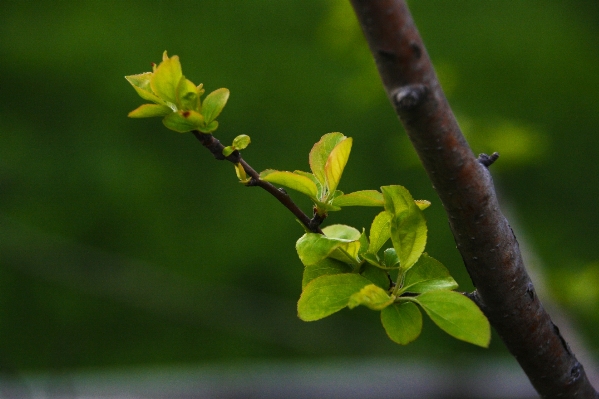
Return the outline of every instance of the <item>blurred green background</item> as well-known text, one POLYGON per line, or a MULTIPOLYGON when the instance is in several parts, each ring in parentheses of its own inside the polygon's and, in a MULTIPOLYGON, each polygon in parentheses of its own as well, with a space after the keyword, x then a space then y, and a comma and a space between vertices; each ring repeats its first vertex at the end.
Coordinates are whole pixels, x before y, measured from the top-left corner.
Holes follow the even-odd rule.
MULTIPOLYGON (((315 324, 297 320, 295 303, 300 294, 302 267, 293 248, 302 231, 289 212, 260 189, 240 186, 230 163, 216 162, 192 135, 169 132, 158 119, 128 120, 127 113, 143 103, 123 76, 149 71, 151 62, 160 62, 163 50, 181 57, 184 74, 195 83, 203 82, 208 92, 223 86, 232 91, 215 136, 228 145, 237 134, 249 134, 253 142, 243 155, 255 169, 308 170, 308 151, 325 132, 338 131, 354 138, 354 147, 340 187, 345 192, 391 184, 404 184, 416 198, 430 199, 428 252, 449 267, 464 291, 472 288, 450 233, 444 212, 383 92, 374 64, 349 4, 342 0, 318 1, 67 1, 3 1, 0 21, 0 369, 9 372, 58 371, 148 365, 199 364, 239 361, 378 357, 448 361, 509 356, 496 335, 488 351, 452 339, 428 322, 420 339, 404 348, 387 339, 375 312, 364 309, 347 310, 315 324)), ((451 103, 475 153, 499 151, 502 156, 492 168, 504 208, 513 218, 516 234, 523 239, 544 299, 562 307, 596 359, 599 355, 599 212, 596 205, 599 194, 599 3, 595 1, 420 1, 409 4, 451 103)), ((327 223, 344 223, 366 228, 377 211, 371 208, 347 208, 331 215, 327 223)), ((308 213, 310 204, 292 193, 308 213)))

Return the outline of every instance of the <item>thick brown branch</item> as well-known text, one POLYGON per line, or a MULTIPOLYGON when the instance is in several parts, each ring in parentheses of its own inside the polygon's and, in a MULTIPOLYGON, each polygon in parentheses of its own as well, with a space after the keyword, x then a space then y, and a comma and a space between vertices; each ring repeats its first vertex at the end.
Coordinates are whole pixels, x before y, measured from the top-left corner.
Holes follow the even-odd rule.
POLYGON ((491 177, 487 167, 498 155, 477 160, 463 136, 441 88, 425 48, 404 0, 351 0, 352 4, 374 57, 387 94, 404 126, 447 212, 454 237, 467 269, 477 290, 472 296, 483 310, 509 350, 516 358, 541 396, 548 398, 599 398, 599 394, 591 386, 581 365, 572 353, 535 294, 534 288, 524 267, 517 241, 506 219, 500 211, 491 177))
POLYGON ((211 152, 216 159, 221 160, 227 160, 235 164, 240 163, 244 169, 246 173, 252 179, 245 185, 250 186, 257 186, 262 188, 272 195, 282 204, 293 213, 300 222, 309 230, 313 232, 322 234, 322 230, 319 227, 320 224, 317 218, 310 219, 293 201, 290 197, 283 189, 279 189, 270 183, 260 179, 259 173, 257 172, 243 159, 238 151, 234 151, 231 155, 225 157, 222 152, 224 147, 220 141, 210 134, 202 133, 198 131, 192 131, 193 135, 211 152))

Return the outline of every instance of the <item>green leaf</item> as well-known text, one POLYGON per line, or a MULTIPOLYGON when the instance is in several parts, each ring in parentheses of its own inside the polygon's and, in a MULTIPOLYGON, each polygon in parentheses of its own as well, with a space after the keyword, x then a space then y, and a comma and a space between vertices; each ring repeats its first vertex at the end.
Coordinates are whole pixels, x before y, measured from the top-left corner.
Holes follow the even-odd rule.
POLYGON ((389 268, 396 267, 399 263, 399 258, 394 248, 389 248, 384 251, 383 256, 385 266, 389 268))
POLYGON ((374 219, 371 226, 370 231, 370 243, 369 252, 375 254, 379 251, 381 247, 385 244, 390 237, 390 227, 392 216, 389 212, 383 211, 378 214, 374 219))
POLYGON ((233 147, 238 150, 242 150, 248 147, 251 142, 250 136, 243 134, 242 135, 238 135, 233 141, 233 147))
POLYGON ((370 284, 362 288, 359 292, 355 293, 349 298, 348 307, 352 309, 360 305, 364 305, 373 310, 381 310, 393 303, 394 298, 390 297, 385 290, 374 284, 370 284))
POLYGON ((179 111, 177 112, 173 112, 165 117, 163 120, 163 124, 168 128, 175 131, 182 133, 188 132, 194 130, 200 129, 200 126, 202 126, 204 121, 202 115, 197 112, 193 111, 179 111))
POLYGON ((296 248, 298 255, 304 266, 308 266, 316 264, 326 258, 336 249, 343 244, 343 240, 337 240, 329 238, 317 233, 306 233, 296 242, 296 248))
POLYGON ((179 57, 175 56, 168 58, 165 51, 162 62, 158 66, 151 76, 150 85, 155 94, 162 99, 171 103, 176 104, 177 102, 177 90, 180 82, 183 77, 179 57))
POLYGON ((343 207, 344 206, 383 206, 384 204, 383 197, 381 193, 375 190, 361 190, 363 191, 352 192, 354 193, 345 194, 335 198, 332 202, 334 205, 343 207))
POLYGON ((331 152, 325 164, 325 172, 326 184, 330 193, 333 193, 336 189, 342 176, 343 172, 348 160, 351 150, 353 140, 351 138, 347 138, 339 142, 331 152))
POLYGON ((148 72, 140 74, 125 76, 128 81, 133 87, 135 89, 139 96, 146 100, 151 101, 157 104, 163 105, 167 105, 166 102, 159 98, 157 95, 153 93, 150 85, 150 81, 152 76, 152 72, 148 72))
POLYGON ((388 274, 386 271, 378 267, 374 266, 370 264, 366 264, 361 268, 363 268, 360 274, 368 279, 373 283, 386 291, 390 289, 390 282, 388 274))
POLYGON ((341 224, 336 224, 327 226, 322 229, 323 232, 327 237, 332 238, 341 239, 349 241, 356 241, 360 239, 361 233, 356 229, 350 226, 345 225, 341 224))
POLYGON ((385 199, 385 209, 393 215, 391 226, 391 239, 398 255, 400 260, 400 266, 403 271, 407 270, 414 265, 424 250, 427 238, 427 231, 426 222, 422 212, 416 204, 408 190, 401 186, 385 186, 381 188, 385 199))
POLYGON ((218 123, 217 121, 213 121, 211 122, 198 127, 198 130, 204 133, 211 133, 217 129, 218 127, 218 123))
POLYGON ((172 109, 166 106, 157 104, 144 104, 139 107, 128 114, 128 117, 133 118, 159 117, 165 116, 171 113, 174 113, 172 109))
POLYGON ((345 273, 349 273, 352 271, 351 267, 347 264, 330 258, 326 258, 315 264, 308 266, 304 268, 302 283, 302 289, 304 289, 306 285, 316 278, 326 275, 332 275, 345 273))
POLYGON ((230 92, 225 88, 221 88, 214 91, 207 95, 203 102, 202 107, 202 114, 207 124, 209 124, 215 120, 222 111, 228 100, 230 92))
POLYGON ((365 253, 361 253, 361 255, 360 256, 370 264, 376 267, 381 267, 383 266, 380 261, 378 257, 378 255, 370 253, 371 252, 367 252, 365 253))
POLYGON ((427 200, 414 200, 414 201, 419 208, 420 210, 424 210, 430 206, 431 204, 431 202, 427 200))
POLYGON ((323 188, 320 182, 312 173, 310 173, 298 170, 296 170, 292 173, 297 174, 306 177, 313 181, 313 182, 317 188, 317 195, 316 199, 321 200, 323 195, 323 188))
POLYGON ((242 163, 238 163, 234 165, 236 173, 237 176, 240 182, 244 184, 248 183, 251 179, 252 178, 248 178, 244 168, 241 164, 242 163))
POLYGON ((361 234, 357 229, 345 225, 337 224, 328 226, 322 229, 323 232, 329 239, 344 240, 336 249, 331 252, 329 256, 340 261, 354 265, 354 266, 360 263, 358 255, 360 250, 361 243, 360 242, 361 234))
POLYGON ((414 299, 425 311, 435 324, 450 335, 458 339, 483 347, 488 347, 490 340, 490 326, 487 319, 477 305, 464 295, 453 291, 438 290, 426 292, 414 298, 414 299))
POLYGON ((415 265, 406 272, 404 281, 404 285, 398 293, 398 296, 405 292, 418 293, 422 293, 435 290, 453 290, 459 287, 457 282, 453 279, 445 266, 435 259, 423 253, 415 265))
POLYGON ((319 277, 311 281, 304 289, 298 302, 298 314, 299 318, 305 321, 313 321, 321 319, 334 313, 342 309, 347 306, 350 298, 354 293, 358 292, 364 287, 371 284, 369 280, 357 274, 351 273, 346 274, 328 275, 319 277))
POLYGON ((366 235, 365 229, 363 229, 359 239, 360 245, 359 252, 358 254, 361 258, 363 254, 367 252, 369 247, 369 243, 368 239, 366 235))
POLYGON ((330 154, 337 144, 347 138, 341 133, 336 132, 334 133, 330 133, 323 135, 319 141, 314 145, 309 155, 309 162, 311 170, 314 175, 323 187, 326 186, 325 167, 330 154))
POLYGON ((315 200, 317 196, 317 187, 311 179, 303 175, 298 174, 286 171, 279 171, 268 169, 260 173, 260 178, 265 181, 275 184, 281 185, 300 192, 315 200))
POLYGON ((410 302, 400 302, 384 308, 381 313, 381 321, 389 338, 398 344, 405 345, 415 340, 419 336, 422 329, 422 314, 416 305, 410 302))
POLYGON ((182 76, 177 88, 177 105, 180 110, 193 110, 199 113, 199 98, 196 86, 190 81, 183 76, 182 76))
POLYGON ((232 146, 227 146, 223 148, 222 152, 223 156, 227 157, 232 154, 235 150, 236 149, 232 146))

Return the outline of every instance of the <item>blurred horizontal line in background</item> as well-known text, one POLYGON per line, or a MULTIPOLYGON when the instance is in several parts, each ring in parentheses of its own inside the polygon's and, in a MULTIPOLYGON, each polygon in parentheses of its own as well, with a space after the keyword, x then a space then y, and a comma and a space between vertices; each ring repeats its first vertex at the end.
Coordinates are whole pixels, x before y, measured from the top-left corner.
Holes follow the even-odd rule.
POLYGON ((510 364, 496 361, 483 364, 457 365, 453 368, 421 363, 413 364, 389 359, 361 359, 357 361, 348 359, 323 362, 267 362, 222 364, 200 367, 124 369, 58 374, 39 374, 23 375, 17 379, 0 378, 0 398, 42 399, 92 399, 125 398, 145 399, 174 398, 189 399, 193 398, 244 399, 263 398, 329 398, 357 399, 368 398, 378 399, 391 398, 533 398, 537 397, 526 377, 510 364))

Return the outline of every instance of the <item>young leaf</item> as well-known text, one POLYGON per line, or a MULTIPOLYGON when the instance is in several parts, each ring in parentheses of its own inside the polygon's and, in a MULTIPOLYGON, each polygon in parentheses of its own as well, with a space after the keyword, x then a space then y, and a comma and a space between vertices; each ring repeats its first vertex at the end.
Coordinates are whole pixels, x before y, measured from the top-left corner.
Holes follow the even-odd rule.
POLYGON ((178 56, 174 56, 169 59, 165 51, 163 55, 163 61, 158 66, 151 77, 150 84, 153 92, 162 99, 174 104, 177 104, 177 90, 180 82, 183 76, 180 62, 178 56))
POLYGON ((179 111, 177 112, 173 112, 168 115, 163 119, 163 123, 166 127, 170 129, 178 132, 183 133, 198 129, 203 125, 204 121, 202 115, 197 112, 193 111, 179 111))
POLYGON ((331 239, 320 234, 314 233, 306 233, 296 242, 296 248, 298 255, 304 266, 308 266, 313 265, 328 257, 333 251, 343 243, 343 241, 331 239))
POLYGON ((405 345, 415 340, 419 335, 422 329, 422 314, 416 305, 408 301, 394 304, 385 308, 381 312, 381 321, 389 338, 398 344, 405 345))
POLYGON ((335 198, 332 202, 334 205, 342 207, 345 206, 383 206, 384 204, 383 197, 381 193, 375 190, 364 190, 342 195, 335 198))
POLYGON ((404 281, 404 285, 398 293, 399 296, 402 292, 420 293, 436 290, 452 290, 457 289, 458 285, 449 272, 440 262, 424 253, 423 253, 415 265, 406 272, 404 281))
POLYGON ((370 264, 364 264, 361 274, 373 283, 386 291, 390 289, 390 282, 388 274, 386 271, 378 267, 374 266, 370 264))
POLYGON ((199 111, 199 97, 197 93, 197 89, 195 85, 190 81, 183 76, 182 77, 177 88, 177 105, 180 110, 193 110, 197 112, 199 111))
POLYGON ((242 135, 238 135, 233 141, 233 148, 234 146, 236 150, 242 150, 248 147, 251 142, 250 136, 243 134, 242 135))
POLYGON ((359 265, 361 261, 358 256, 360 248, 360 241, 353 241, 351 242, 344 242, 335 249, 329 256, 342 262, 350 264, 354 266, 359 265))
POLYGON ((425 311, 435 324, 450 335, 458 339, 483 347, 488 347, 490 340, 490 326, 487 319, 475 303, 465 296, 454 291, 439 290, 426 292, 414 298, 425 311))
POLYGON ((380 249, 387 241, 390 237, 390 225, 392 216, 389 212, 383 211, 378 214, 374 219, 371 226, 370 233, 370 243, 369 252, 374 254, 378 253, 380 249))
POLYGON ((204 133, 211 133, 214 131, 218 128, 218 122, 216 121, 212 121, 212 122, 202 125, 198 127, 198 130, 204 133))
POLYGON ((357 274, 351 273, 346 274, 328 275, 319 277, 311 281, 304 289, 298 302, 298 314, 299 318, 305 321, 313 321, 321 319, 334 313, 346 307, 350 298, 354 293, 358 292, 364 287, 371 284, 369 280, 357 274))
POLYGON ((323 187, 326 183, 325 170, 325 166, 331 152, 337 144, 347 138, 341 133, 336 132, 326 134, 314 145, 309 155, 309 162, 311 170, 323 187))
POLYGON ((221 88, 214 91, 207 95, 203 102, 202 107, 202 114, 205 118, 206 124, 210 124, 211 122, 215 120, 222 111, 228 100, 230 92, 225 88, 221 88))
POLYGON ((307 284, 316 278, 326 275, 330 275, 346 273, 350 273, 352 270, 350 266, 345 263, 330 258, 326 258, 315 264, 305 267, 304 270, 302 282, 302 291, 307 284))
POLYGON ((232 146, 227 146, 223 148, 222 152, 223 156, 227 157, 232 154, 235 150, 236 149, 232 146))
POLYGON ((322 229, 323 232, 327 237, 352 241, 356 241, 360 239, 361 233, 356 229, 350 226, 340 224, 331 225, 327 226, 322 229))
POLYGON ((128 114, 128 117, 133 118, 159 117, 165 116, 173 112, 173 110, 166 106, 158 104, 144 104, 139 107, 128 114))
POLYGON ((279 171, 268 169, 260 173, 260 178, 265 181, 275 184, 281 185, 300 192, 315 200, 317 196, 317 187, 311 179, 303 175, 298 174, 286 171, 279 171))
POLYGON ((420 210, 424 210, 430 206, 431 204, 431 202, 427 200, 414 200, 414 201, 419 208, 420 210))
POLYGON ((140 97, 146 100, 151 101, 157 104, 166 105, 166 102, 161 99, 155 94, 153 92, 150 85, 150 81, 152 76, 151 72, 141 74, 125 76, 127 80, 134 88, 140 97))
POLYGON ((244 168, 241 164, 242 163, 237 163, 233 166, 235 167, 236 174, 239 180, 242 184, 244 184, 248 183, 251 179, 252 178, 248 178, 244 168))
POLYGON ((386 186, 381 188, 385 199, 385 209, 393 215, 391 226, 391 239, 398 255, 400 260, 400 266, 403 271, 407 270, 414 265, 424 250, 426 244, 427 234, 426 222, 421 210, 417 206, 408 190, 401 186, 386 186))
POLYGON ((352 138, 347 138, 339 142, 331 152, 325 164, 325 172, 326 182, 330 193, 332 193, 336 190, 349 157, 352 145, 352 138))
POLYGON ((352 309, 360 305, 364 305, 373 310, 381 310, 393 303, 394 299, 389 296, 385 290, 374 284, 370 284, 362 288, 359 292, 355 293, 349 298, 348 307, 352 309))

